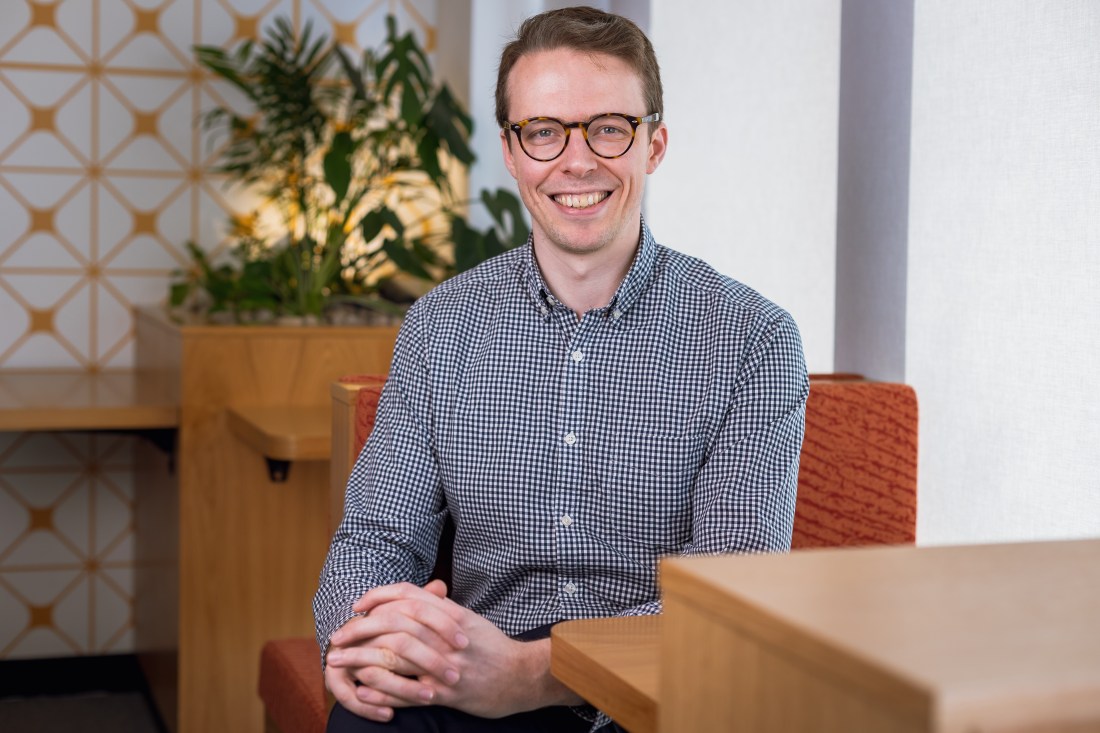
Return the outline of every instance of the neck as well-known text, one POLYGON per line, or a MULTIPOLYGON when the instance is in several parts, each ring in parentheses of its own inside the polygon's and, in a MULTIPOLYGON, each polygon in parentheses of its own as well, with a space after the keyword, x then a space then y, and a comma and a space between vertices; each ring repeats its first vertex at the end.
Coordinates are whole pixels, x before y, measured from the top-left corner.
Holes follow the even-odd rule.
POLYGON ((537 237, 533 243, 535 256, 544 282, 557 299, 576 313, 579 318, 590 310, 604 307, 608 304, 632 265, 637 249, 638 238, 634 238, 632 246, 617 247, 609 251, 585 253, 571 253, 552 246, 541 246, 537 237))

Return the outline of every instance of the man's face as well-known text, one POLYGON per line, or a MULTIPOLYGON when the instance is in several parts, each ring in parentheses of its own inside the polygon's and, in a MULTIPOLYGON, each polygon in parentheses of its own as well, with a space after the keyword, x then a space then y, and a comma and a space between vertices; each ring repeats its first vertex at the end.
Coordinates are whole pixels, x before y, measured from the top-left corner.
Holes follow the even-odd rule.
MULTIPOLYGON (((549 245, 563 254, 583 255, 601 253, 611 256, 632 253, 637 243, 645 176, 657 169, 666 149, 667 132, 663 124, 651 123, 638 126, 633 144, 624 156, 614 159, 599 158, 586 144, 581 129, 572 129, 564 152, 555 160, 544 162, 533 160, 523 151, 512 132, 501 137, 505 162, 516 181, 521 197, 531 214, 536 252, 549 245)), ((508 75, 509 121, 514 122, 537 116, 553 117, 565 122, 586 121, 601 113, 618 113, 641 117, 653 112, 645 108, 640 78, 626 63, 610 55, 582 53, 568 48, 522 56, 508 75)))

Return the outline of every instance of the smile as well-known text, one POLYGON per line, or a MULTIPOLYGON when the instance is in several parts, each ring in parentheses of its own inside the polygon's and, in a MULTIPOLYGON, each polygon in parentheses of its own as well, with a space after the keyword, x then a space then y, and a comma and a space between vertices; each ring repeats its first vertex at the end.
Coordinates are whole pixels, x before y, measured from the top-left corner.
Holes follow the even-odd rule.
POLYGON ((576 209, 584 209, 595 205, 608 198, 610 192, 604 191, 578 194, 560 194, 552 197, 554 201, 563 206, 576 209))

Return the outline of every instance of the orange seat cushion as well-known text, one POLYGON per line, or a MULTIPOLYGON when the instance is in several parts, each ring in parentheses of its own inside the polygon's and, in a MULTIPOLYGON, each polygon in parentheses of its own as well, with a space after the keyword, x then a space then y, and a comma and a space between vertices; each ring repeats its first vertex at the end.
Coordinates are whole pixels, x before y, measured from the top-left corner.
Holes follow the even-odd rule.
POLYGON ((268 641, 262 648, 260 668, 259 691, 268 719, 283 733, 324 733, 331 706, 320 671, 320 659, 318 645, 314 639, 306 637, 268 641))
POLYGON ((916 528, 917 448, 917 400, 913 388, 902 384, 851 381, 811 380, 806 413, 806 427, 801 456, 792 549, 804 548, 914 543, 916 528))

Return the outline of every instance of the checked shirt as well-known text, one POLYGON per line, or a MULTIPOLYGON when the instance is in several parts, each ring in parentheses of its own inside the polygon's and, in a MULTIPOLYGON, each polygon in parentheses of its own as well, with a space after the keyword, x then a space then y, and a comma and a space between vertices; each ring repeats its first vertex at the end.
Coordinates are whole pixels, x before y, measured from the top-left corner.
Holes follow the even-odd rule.
POLYGON ((643 222, 636 258, 609 305, 578 317, 554 298, 543 283, 530 242, 443 283, 412 306, 402 327, 372 433, 349 479, 343 520, 334 537, 314 602, 319 642, 326 649, 330 635, 352 616, 352 603, 370 587, 402 581, 425 584, 433 566, 439 534, 448 511, 456 524, 452 597, 511 635, 564 619, 660 612, 656 567, 660 556, 789 550, 808 385, 800 337, 791 316, 749 288, 723 276, 699 260, 658 245, 643 222))

